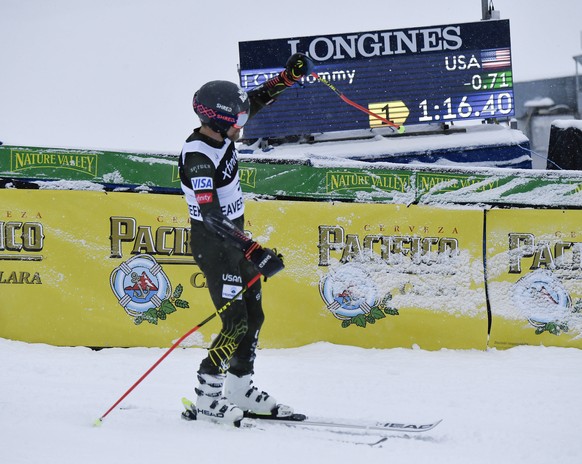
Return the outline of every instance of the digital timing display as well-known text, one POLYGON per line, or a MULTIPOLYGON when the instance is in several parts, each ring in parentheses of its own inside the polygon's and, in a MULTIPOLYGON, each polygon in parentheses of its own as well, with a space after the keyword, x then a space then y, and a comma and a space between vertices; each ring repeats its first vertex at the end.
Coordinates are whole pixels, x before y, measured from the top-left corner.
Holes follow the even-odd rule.
MULTIPOLYGON (((400 125, 443 123, 474 119, 507 118, 514 115, 513 77, 511 63, 510 28, 508 20, 491 20, 471 23, 382 31, 244 42, 239 43, 240 67, 240 85, 247 90, 259 85, 282 70, 289 56, 298 51, 305 53, 315 61, 315 72, 348 98, 371 111, 400 125)), ((283 93, 276 102, 260 112, 246 124, 243 134, 244 138, 278 137, 378 127, 385 123, 347 104, 327 86, 309 75, 283 93)))

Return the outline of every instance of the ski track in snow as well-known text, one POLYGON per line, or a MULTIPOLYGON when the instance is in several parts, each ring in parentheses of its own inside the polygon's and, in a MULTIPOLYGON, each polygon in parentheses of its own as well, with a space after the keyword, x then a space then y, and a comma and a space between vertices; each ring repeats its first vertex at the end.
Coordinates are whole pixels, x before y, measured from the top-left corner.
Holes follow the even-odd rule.
POLYGON ((157 348, 105 349, 97 352, 83 347, 56 347, 0 339, 2 381, 0 385, 0 462, 8 464, 126 463, 193 462, 241 462, 290 464, 332 462, 336 464, 404 462, 410 463, 453 464, 479 463, 536 464, 581 462, 582 446, 577 427, 582 398, 578 391, 582 380, 582 351, 577 349, 523 346, 504 351, 392 349, 369 349, 320 343, 293 349, 259 350, 256 369, 255 383, 297 410, 315 416, 404 421, 430 421, 440 418, 445 419, 435 430, 421 434, 395 435, 375 447, 349 442, 350 436, 326 432, 309 432, 273 426, 264 430, 244 429, 180 420, 181 396, 194 397, 195 372, 206 351, 199 348, 177 349, 104 419, 101 428, 92 425, 165 351, 157 348))

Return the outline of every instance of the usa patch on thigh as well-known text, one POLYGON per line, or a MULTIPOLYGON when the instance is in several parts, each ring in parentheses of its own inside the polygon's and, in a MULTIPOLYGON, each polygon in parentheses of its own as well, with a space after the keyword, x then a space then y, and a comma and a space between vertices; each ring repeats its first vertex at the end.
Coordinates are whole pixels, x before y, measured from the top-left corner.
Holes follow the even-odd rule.
POLYGON ((236 297, 237 301, 242 299, 242 291, 243 287, 238 285, 227 284, 223 284, 222 293, 222 297, 226 299, 232 300, 236 297))

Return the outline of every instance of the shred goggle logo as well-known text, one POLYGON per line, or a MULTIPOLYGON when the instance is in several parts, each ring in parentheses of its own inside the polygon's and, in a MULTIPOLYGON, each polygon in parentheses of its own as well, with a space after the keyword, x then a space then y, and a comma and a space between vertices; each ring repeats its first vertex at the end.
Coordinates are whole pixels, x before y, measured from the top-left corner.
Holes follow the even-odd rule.
POLYGON ((347 263, 333 269, 320 280, 319 286, 321 297, 325 301, 327 308, 334 316, 342 321, 341 326, 346 328, 353 324, 364 329, 369 324, 374 324, 377 320, 382 319, 389 315, 394 316, 399 314, 398 310, 390 305, 393 296, 390 292, 384 293, 379 291, 368 272, 362 266, 355 263, 347 263))
POLYGON ((180 298, 183 291, 183 286, 179 284, 174 291, 168 278, 161 266, 154 258, 149 255, 142 254, 133 257, 124 262, 113 271, 110 277, 111 287, 119 302, 129 316, 133 317, 136 325, 146 321, 152 324, 157 324, 159 320, 165 320, 168 315, 176 312, 177 308, 188 308, 190 303, 180 298))

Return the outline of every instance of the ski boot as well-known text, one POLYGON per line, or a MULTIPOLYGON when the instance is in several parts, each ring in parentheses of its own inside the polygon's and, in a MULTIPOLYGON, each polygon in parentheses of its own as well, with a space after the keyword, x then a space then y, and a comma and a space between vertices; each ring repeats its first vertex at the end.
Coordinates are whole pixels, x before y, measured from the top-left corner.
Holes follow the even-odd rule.
POLYGON ((224 379, 225 375, 198 374, 199 386, 195 390, 197 395, 196 406, 195 404, 196 419, 219 423, 234 425, 235 427, 239 427, 244 414, 242 409, 238 407, 222 395, 224 379))
POLYGON ((229 372, 226 375, 224 386, 224 395, 228 400, 236 405, 244 412, 246 417, 262 416, 267 417, 282 417, 289 416, 293 414, 292 408, 282 405, 278 405, 275 399, 270 395, 254 386, 251 378, 252 374, 245 375, 240 377, 229 372))

